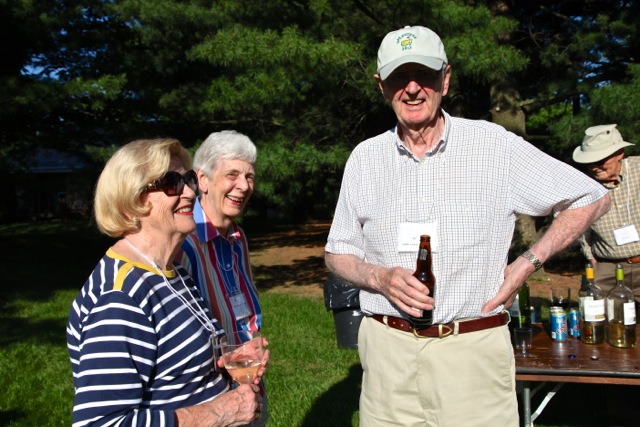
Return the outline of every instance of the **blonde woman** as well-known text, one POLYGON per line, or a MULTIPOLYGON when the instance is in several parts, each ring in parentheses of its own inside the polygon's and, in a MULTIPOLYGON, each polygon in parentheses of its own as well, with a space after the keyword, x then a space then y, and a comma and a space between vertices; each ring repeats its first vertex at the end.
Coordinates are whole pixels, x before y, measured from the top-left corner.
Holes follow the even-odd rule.
MULTIPOLYGON (((212 341, 223 332, 217 320, 211 315, 194 283, 185 270, 173 261, 175 254, 186 235, 194 230, 193 208, 198 187, 190 156, 176 139, 156 139, 135 141, 121 147, 107 163, 98 181, 95 197, 95 214, 98 227, 104 234, 119 238, 100 261, 73 303, 67 329, 67 339, 75 386, 73 425, 80 425, 231 426, 248 424, 260 415, 258 379, 255 384, 241 385, 231 392, 227 381, 214 366, 212 341)), ((265 352, 265 365, 269 355, 265 352)))

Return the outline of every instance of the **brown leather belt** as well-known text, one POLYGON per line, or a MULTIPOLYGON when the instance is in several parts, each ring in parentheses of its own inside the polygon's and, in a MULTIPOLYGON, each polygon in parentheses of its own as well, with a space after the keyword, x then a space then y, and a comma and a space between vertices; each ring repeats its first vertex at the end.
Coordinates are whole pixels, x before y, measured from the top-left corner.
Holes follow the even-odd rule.
POLYGON ((457 322, 457 332, 458 334, 478 331, 505 325, 509 322, 509 317, 507 311, 502 313, 483 318, 457 321, 445 324, 435 324, 426 328, 416 329, 406 320, 398 317, 379 315, 377 314, 370 317, 392 328, 405 332, 410 332, 419 337, 435 337, 442 338, 455 333, 457 322))
POLYGON ((624 263, 633 264, 640 263, 640 255, 631 257, 627 258, 617 259, 612 260, 608 259, 596 259, 600 262, 619 263, 624 263))

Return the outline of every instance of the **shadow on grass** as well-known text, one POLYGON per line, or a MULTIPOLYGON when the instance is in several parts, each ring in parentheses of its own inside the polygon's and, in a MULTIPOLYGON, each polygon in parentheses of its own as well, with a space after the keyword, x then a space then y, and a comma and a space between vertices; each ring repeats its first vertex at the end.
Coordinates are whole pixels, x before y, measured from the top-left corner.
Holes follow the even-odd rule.
POLYGON ((322 283, 326 280, 328 272, 325 266, 323 257, 316 256, 312 256, 304 259, 296 260, 291 265, 257 266, 253 266, 252 269, 256 284, 261 289, 269 289, 278 286, 288 286, 292 285, 301 286, 322 283))
MULTIPOLYGON (((311 248, 323 247, 326 243, 330 225, 328 221, 311 222, 303 224, 297 224, 270 222, 253 218, 242 224, 249 241, 249 246, 252 252, 258 252, 265 249, 282 247, 311 248)), ((304 259, 286 260, 286 264, 262 266, 253 265, 252 270, 256 284, 261 289, 269 289, 279 286, 303 286, 317 284, 323 284, 327 278, 328 270, 325 266, 323 256, 310 256, 304 259)))
MULTIPOLYGON (((550 401, 535 421, 536 426, 590 427, 599 427, 611 425, 626 427, 637 426, 637 418, 629 424, 629 417, 626 421, 610 420, 607 409, 610 392, 615 392, 619 390, 626 391, 628 387, 636 389, 636 386, 622 386, 610 385, 565 383, 562 387, 550 401)), ((532 400, 532 412, 537 408, 553 384, 547 384, 532 400)), ((632 403, 637 406, 635 399, 632 403)))
POLYGON ((66 319, 50 319, 34 321, 23 317, 9 317, 3 314, 0 318, 1 323, 0 330, 0 347, 7 347, 13 344, 21 342, 32 341, 42 345, 66 346, 66 327, 67 323, 66 319))
POLYGON ((18 421, 26 418, 26 414, 24 411, 14 410, 8 410, 6 411, 0 411, 0 426, 9 426, 18 421))
POLYGON ((253 251, 258 251, 267 248, 285 246, 308 247, 324 246, 327 240, 330 226, 330 222, 313 222, 302 224, 279 223, 271 221, 267 221, 255 219, 244 221, 242 225, 248 237, 250 249, 253 251))
MULTIPOLYGON (((33 340, 60 345, 65 345, 65 335, 66 319, 52 319, 32 320, 19 311, 31 304, 51 302, 57 292, 67 290, 79 291, 102 255, 114 241, 99 234, 95 226, 86 221, 60 222, 49 222, 5 224, 0 226, 0 264, 5 272, 0 290, 0 346, 6 346, 18 342, 33 340)), ((68 300, 68 307, 71 307, 72 300, 68 300)))
POLYGON ((340 382, 334 385, 322 394, 314 403, 312 407, 305 417, 300 426, 305 427, 351 426, 354 413, 358 412, 359 406, 360 387, 362 376, 362 369, 360 364, 351 365, 348 376, 340 382))
POLYGON ((0 226, 0 262, 10 274, 5 275, 0 292, 0 304, 3 314, 8 315, 7 310, 11 310, 11 302, 18 298, 36 301, 48 301, 56 291, 70 289, 79 290, 99 260, 113 242, 113 240, 101 235, 89 221, 64 223, 60 222, 25 224, 12 224, 0 226))

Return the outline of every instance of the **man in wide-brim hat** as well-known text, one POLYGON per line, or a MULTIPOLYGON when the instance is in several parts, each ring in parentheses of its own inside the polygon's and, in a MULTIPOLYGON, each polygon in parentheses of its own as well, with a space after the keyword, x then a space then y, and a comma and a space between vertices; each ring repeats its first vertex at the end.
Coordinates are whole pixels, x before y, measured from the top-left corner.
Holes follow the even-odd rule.
POLYGON ((595 267, 595 280, 606 293, 615 285, 615 266, 622 262, 627 279, 627 285, 633 289, 636 301, 640 301, 640 238, 638 232, 640 225, 640 157, 633 156, 625 158, 624 147, 635 145, 624 140, 614 123, 587 128, 581 145, 573 151, 573 160, 583 166, 585 171, 608 189, 612 200, 611 209, 592 225, 591 230, 585 234, 581 240, 583 254, 595 267))
MULTIPOLYGON (((640 239, 638 235, 640 224, 640 156, 630 156, 625 158, 624 148, 635 145, 624 140, 614 123, 587 128, 581 145, 574 150, 573 160, 583 165, 586 172, 608 189, 611 200, 611 209, 594 223, 591 228, 580 240, 584 255, 594 265, 595 281, 607 294, 615 284, 615 272, 616 264, 622 264, 625 274, 625 284, 633 290, 636 303, 636 320, 640 301, 640 239)), ((631 386, 609 385, 606 389, 606 396, 609 419, 609 425, 631 426, 636 425, 640 415, 637 402, 640 397, 637 387, 631 386)))

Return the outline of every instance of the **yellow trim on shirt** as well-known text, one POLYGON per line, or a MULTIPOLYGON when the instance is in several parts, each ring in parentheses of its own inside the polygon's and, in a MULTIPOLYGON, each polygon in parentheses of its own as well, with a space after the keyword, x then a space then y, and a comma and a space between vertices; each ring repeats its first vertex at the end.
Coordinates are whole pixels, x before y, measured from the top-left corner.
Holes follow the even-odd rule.
POLYGON ((126 263, 128 264, 125 264, 118 270, 113 287, 113 290, 120 291, 122 290, 123 283, 126 276, 129 272, 130 270, 134 268, 134 265, 130 263, 126 263))
MULTIPOLYGON (((126 263, 122 266, 121 266, 116 277, 113 289, 116 290, 121 290, 125 278, 129 271, 135 267, 143 269, 155 274, 158 275, 158 270, 146 264, 133 261, 114 251, 113 248, 108 248, 106 255, 111 258, 120 260, 126 263)), ((162 270, 162 272, 169 280, 177 276, 175 270, 162 270)))

